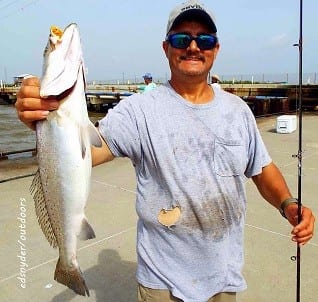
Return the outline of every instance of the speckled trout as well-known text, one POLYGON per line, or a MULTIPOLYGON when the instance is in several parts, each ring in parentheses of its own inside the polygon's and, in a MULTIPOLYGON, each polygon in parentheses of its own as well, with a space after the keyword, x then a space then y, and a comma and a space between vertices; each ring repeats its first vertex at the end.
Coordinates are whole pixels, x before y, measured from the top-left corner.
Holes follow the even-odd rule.
POLYGON ((78 237, 84 240, 94 238, 95 234, 87 220, 84 211, 90 189, 90 183, 92 162, 91 157, 91 145, 101 146, 101 140, 94 126, 89 119, 87 111, 85 93, 85 78, 83 58, 79 32, 76 24, 69 24, 64 31, 52 25, 50 32, 49 40, 44 52, 43 73, 40 88, 40 94, 42 98, 52 98, 60 100, 60 105, 57 110, 50 112, 46 120, 38 121, 36 125, 36 132, 37 152, 39 168, 33 181, 30 189, 35 201, 36 214, 42 230, 50 245, 59 249, 59 257, 56 267, 54 278, 57 282, 64 284, 78 294, 89 297, 89 292, 77 261, 76 250, 78 237))

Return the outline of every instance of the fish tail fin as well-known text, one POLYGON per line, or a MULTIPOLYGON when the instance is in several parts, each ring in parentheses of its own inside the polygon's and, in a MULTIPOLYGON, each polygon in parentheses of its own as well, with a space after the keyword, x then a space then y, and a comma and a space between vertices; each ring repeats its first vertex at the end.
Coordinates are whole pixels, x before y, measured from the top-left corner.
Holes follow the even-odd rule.
POLYGON ((84 296, 90 296, 89 291, 86 285, 85 280, 82 275, 82 273, 79 267, 73 268, 75 269, 70 270, 65 269, 61 263, 60 258, 57 263, 55 272, 54 276, 54 280, 55 280, 60 283, 65 285, 69 288, 73 290, 76 294, 84 296))
POLYGON ((92 227, 88 222, 86 218, 85 217, 82 221, 81 229, 79 235, 78 234, 79 239, 84 240, 92 239, 96 237, 95 233, 92 227))

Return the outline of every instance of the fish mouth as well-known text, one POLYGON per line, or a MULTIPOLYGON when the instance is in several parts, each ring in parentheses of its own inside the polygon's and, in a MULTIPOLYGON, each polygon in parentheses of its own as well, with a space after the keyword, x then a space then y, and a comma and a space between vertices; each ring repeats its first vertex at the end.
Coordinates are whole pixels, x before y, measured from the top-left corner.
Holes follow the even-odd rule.
POLYGON ((58 27, 53 25, 54 26, 51 26, 50 30, 50 34, 53 36, 58 37, 56 38, 61 39, 63 35, 64 31, 63 33, 63 30, 58 27))
POLYGON ((60 94, 56 96, 56 98, 58 101, 63 99, 65 98, 74 90, 75 84, 74 85, 60 94))
POLYGON ((66 90, 61 93, 62 94, 56 95, 50 95, 47 97, 45 98, 48 100, 55 100, 59 101, 65 98, 69 95, 70 95, 73 90, 74 90, 75 84, 73 86, 66 90))

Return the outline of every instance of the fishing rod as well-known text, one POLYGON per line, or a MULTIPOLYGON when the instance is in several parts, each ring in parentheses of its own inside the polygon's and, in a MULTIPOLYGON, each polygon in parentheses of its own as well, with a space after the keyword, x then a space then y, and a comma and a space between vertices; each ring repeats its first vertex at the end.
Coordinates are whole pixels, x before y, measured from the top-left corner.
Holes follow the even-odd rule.
MULTIPOLYGON (((302 64, 303 54, 303 0, 300 0, 299 17, 299 39, 298 44, 294 44, 294 46, 297 46, 299 51, 299 74, 298 97, 298 122, 299 126, 298 149, 298 153, 296 156, 298 159, 298 208, 297 212, 298 218, 298 223, 300 223, 302 218, 301 219, 302 197, 302 157, 303 153, 302 146, 302 123, 303 119, 302 114, 303 116, 302 103, 302 82, 303 68, 302 64)), ((301 271, 301 252, 300 245, 301 244, 297 243, 297 251, 296 258, 297 262, 296 267, 297 265, 296 274, 296 302, 300 302, 300 291, 301 283, 300 279, 301 271)))

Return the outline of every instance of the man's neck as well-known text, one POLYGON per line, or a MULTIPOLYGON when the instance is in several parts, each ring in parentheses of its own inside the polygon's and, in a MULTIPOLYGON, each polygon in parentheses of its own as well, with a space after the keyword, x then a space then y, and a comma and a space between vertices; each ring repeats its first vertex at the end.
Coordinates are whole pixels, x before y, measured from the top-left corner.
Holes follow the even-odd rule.
POLYGON ((185 99, 194 104, 204 104, 209 102, 214 98, 214 94, 213 90, 208 84, 206 81, 197 82, 193 81, 176 81, 172 78, 169 82, 173 89, 180 95, 185 99))

